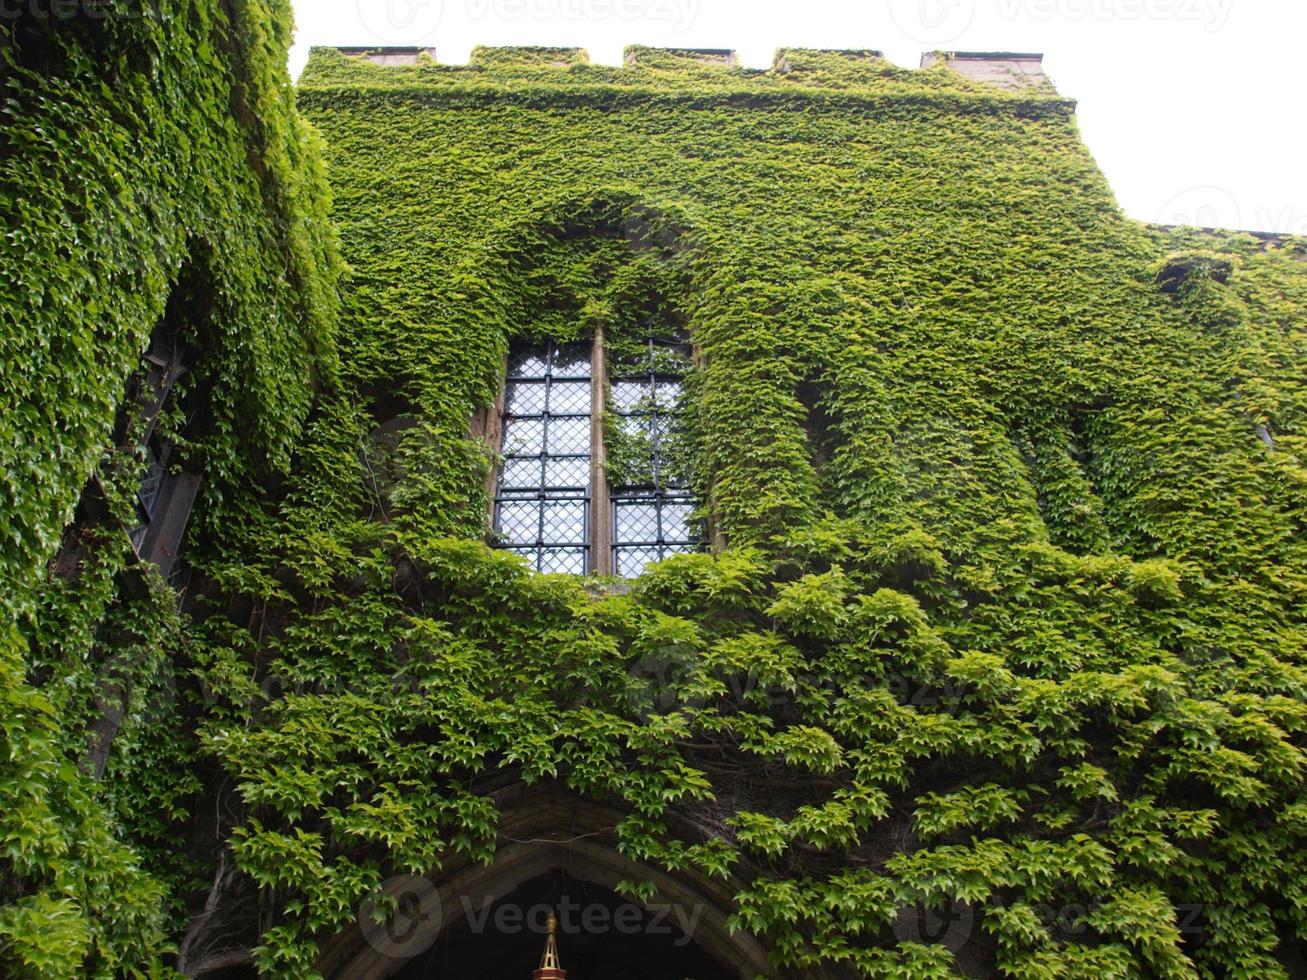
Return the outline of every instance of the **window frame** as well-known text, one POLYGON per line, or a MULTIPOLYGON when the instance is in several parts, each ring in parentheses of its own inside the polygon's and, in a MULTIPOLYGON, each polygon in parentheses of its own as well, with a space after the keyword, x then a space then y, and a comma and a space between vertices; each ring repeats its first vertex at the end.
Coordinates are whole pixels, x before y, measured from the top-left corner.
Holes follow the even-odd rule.
MULTIPOLYGON (((610 379, 604 331, 600 325, 590 337, 590 476, 585 515, 584 571, 578 574, 617 575, 619 548, 650 547, 657 550, 656 561, 674 552, 668 549, 702 550, 711 546, 716 539, 706 521, 700 521, 697 537, 692 531, 686 542, 666 540, 661 530, 662 506, 666 503, 686 504, 693 510, 699 506, 689 485, 670 491, 656 485, 615 488, 608 479, 605 431, 610 381, 639 377, 633 373, 610 379), (639 499, 641 492, 657 497, 659 534, 653 543, 617 541, 617 507, 626 501, 639 499)), ((537 554, 533 567, 539 568, 541 548, 550 547, 574 547, 570 545, 545 545, 538 539, 535 545, 505 543, 500 536, 500 509, 503 501, 522 498, 504 494, 502 484, 505 458, 503 454, 506 426, 512 418, 507 402, 513 382, 537 382, 545 379, 510 374, 512 349, 504 357, 500 386, 494 404, 474 414, 470 427, 472 434, 488 443, 493 461, 486 478, 487 517, 489 534, 496 547, 520 553, 533 546, 537 554)), ((648 368, 649 378, 669 380, 673 375, 655 370, 656 365, 651 354, 648 368)), ((666 338, 652 330, 647 338, 651 349, 666 338)), ((688 338, 683 342, 689 353, 689 366, 697 362, 695 351, 688 338)), ((536 499, 545 499, 549 489, 542 480, 536 499)), ((550 357, 555 345, 553 338, 545 338, 550 357)), ((542 432, 541 456, 548 455, 542 432)))
POLYGON ((179 379, 189 370, 188 351, 178 331, 165 322, 152 338, 137 375, 136 386, 145 408, 136 412, 127 411, 122 422, 124 437, 134 436, 146 455, 139 484, 132 492, 137 521, 126 530, 137 561, 156 565, 160 573, 176 590, 182 587, 187 568, 179 556, 181 544, 197 497, 202 478, 200 474, 171 467, 172 443, 157 431, 158 423, 179 379), (139 432, 131 432, 136 425, 142 426, 139 432))

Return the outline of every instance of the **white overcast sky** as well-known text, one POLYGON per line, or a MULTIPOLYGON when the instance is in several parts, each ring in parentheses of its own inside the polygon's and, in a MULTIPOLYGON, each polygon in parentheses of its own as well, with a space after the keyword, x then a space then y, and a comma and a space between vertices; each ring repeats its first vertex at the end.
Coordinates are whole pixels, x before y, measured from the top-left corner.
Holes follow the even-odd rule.
POLYGON ((437 48, 437 61, 463 64, 475 44, 566 45, 585 47, 594 63, 620 64, 623 45, 635 43, 663 46, 735 48, 745 66, 768 67, 776 47, 876 48, 897 64, 915 67, 923 50, 1044 52, 1044 65, 1062 93, 1077 100, 1081 132, 1130 216, 1143 220, 1307 234, 1307 113, 1303 69, 1307 39, 1307 3, 1302 0, 506 0, 293 0, 297 27, 290 68, 297 77, 312 45, 418 44, 437 48))

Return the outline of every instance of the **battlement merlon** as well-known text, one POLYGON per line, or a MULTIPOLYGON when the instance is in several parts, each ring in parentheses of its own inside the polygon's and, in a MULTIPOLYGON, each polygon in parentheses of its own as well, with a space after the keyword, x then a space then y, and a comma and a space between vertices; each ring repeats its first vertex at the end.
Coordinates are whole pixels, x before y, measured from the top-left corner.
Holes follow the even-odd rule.
POLYGON ((923 53, 920 64, 925 69, 942 62, 955 71, 972 80, 1008 89, 1021 89, 1053 86, 1043 69, 1041 53, 985 52, 938 52, 923 53))

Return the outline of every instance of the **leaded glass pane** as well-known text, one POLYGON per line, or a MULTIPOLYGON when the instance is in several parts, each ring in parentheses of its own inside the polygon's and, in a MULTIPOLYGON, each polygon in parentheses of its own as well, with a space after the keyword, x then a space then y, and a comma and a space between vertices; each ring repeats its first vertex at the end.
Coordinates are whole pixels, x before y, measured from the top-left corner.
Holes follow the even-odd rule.
POLYGON ((610 465, 619 465, 620 481, 613 489, 612 504, 614 538, 612 548, 614 570, 621 576, 639 575, 646 564, 676 552, 696 550, 702 537, 692 518, 694 505, 683 489, 688 483, 681 410, 683 379, 689 365, 689 347, 679 338, 661 338, 651 334, 643 347, 624 345, 619 358, 614 358, 614 375, 609 388, 616 444, 609 447, 610 465))
POLYGON ((559 346, 554 348, 551 360, 553 378, 591 379, 591 344, 587 342, 579 342, 559 346))
POLYGON ((629 578, 639 576, 644 570, 646 565, 659 559, 658 549, 654 547, 629 547, 619 546, 614 548, 614 563, 616 575, 629 578))
POLYGON ((545 463, 545 487, 550 488, 571 488, 584 491, 588 488, 590 477, 590 456, 562 458, 546 458, 545 463))
POLYGON ((500 486, 504 489, 527 489, 539 486, 541 475, 541 463, 538 457, 528 457, 526 458, 507 458, 503 463, 500 476, 500 486))
POLYGON ((533 544, 539 540, 540 503, 535 500, 500 500, 498 508, 498 520, 499 530, 509 544, 533 544))
POLYGON ((589 452, 591 422, 588 415, 583 417, 551 417, 548 421, 547 452, 551 455, 585 454, 589 452))
POLYGON ((545 382, 531 382, 524 381, 514 383, 508 386, 505 393, 505 411, 508 415, 519 416, 528 416, 539 415, 544 412, 547 388, 545 382))
POLYGON ((614 507, 616 540, 624 542, 648 542, 655 543, 659 540, 658 525, 658 503, 655 497, 646 500, 616 501, 614 507))
POLYGON ((507 550, 524 558, 528 561, 533 568, 538 567, 538 549, 533 547, 531 548, 508 548, 507 550))
POLYGON ((617 380, 612 382, 610 387, 612 407, 615 412, 624 413, 636 410, 642 402, 649 398, 650 387, 648 381, 630 380, 617 380))
POLYGON ((589 381, 570 381, 566 382, 554 382, 550 387, 548 408, 551 415, 574 414, 589 416, 591 408, 591 385, 589 381))
POLYGON ((495 526, 500 545, 525 556, 536 570, 584 573, 589 566, 588 555, 591 415, 590 346, 587 342, 559 347, 548 341, 531 345, 516 345, 510 353, 501 444, 504 460, 500 469, 495 510, 495 526))
POLYGON ((139 552, 143 544, 149 529, 149 525, 147 521, 138 525, 129 531, 129 538, 137 551, 139 552))
POLYGON ((530 378, 544 377, 547 372, 547 354, 545 348, 540 346, 515 345, 510 352, 507 373, 509 378, 525 377, 530 378))
POLYGON ((540 419, 507 419, 504 423, 502 452, 507 456, 532 456, 537 457, 542 453, 543 444, 544 422, 540 419))
POLYGON ((582 574, 586 573, 586 558, 587 552, 585 548, 545 548, 540 551, 539 571, 551 573, 582 574))
POLYGON ((674 413, 678 410, 683 388, 682 382, 678 379, 659 378, 655 383, 654 394, 654 403, 660 412, 674 413))
POLYGON ((138 499, 147 519, 153 516, 165 475, 164 468, 150 450, 149 455, 149 461, 142 476, 138 490, 138 499))
POLYGON ((668 499, 663 502, 661 509, 662 533, 665 541, 687 541, 691 539, 690 520, 692 506, 688 500, 678 500, 668 499))
POLYGON ((573 501, 546 501, 543 506, 543 521, 542 544, 581 544, 585 542, 586 528, 585 523, 586 504, 583 499, 573 501))
POLYGON ((620 432, 622 437, 629 440, 636 440, 645 445, 648 452, 652 452, 652 417, 644 414, 619 414, 614 416, 612 423, 620 432))
POLYGON ((654 417, 653 422, 654 437, 665 450, 670 441, 674 430, 680 420, 669 414, 659 414, 654 417))

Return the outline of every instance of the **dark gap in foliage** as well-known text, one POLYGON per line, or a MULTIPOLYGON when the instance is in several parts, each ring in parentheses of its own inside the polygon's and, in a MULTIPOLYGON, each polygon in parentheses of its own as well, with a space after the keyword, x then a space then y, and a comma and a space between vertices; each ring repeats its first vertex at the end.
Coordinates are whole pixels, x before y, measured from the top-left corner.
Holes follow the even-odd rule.
POLYGON ((391 496, 397 484, 403 477, 403 461, 401 449, 406 434, 419 425, 417 406, 407 395, 396 389, 370 388, 362 393, 365 410, 373 424, 358 447, 357 454, 362 473, 367 504, 366 519, 388 521, 392 515, 391 496))
POLYGON ((9 60, 15 68, 27 70, 46 77, 53 77, 61 72, 66 60, 62 48, 57 39, 59 23, 50 16, 35 16, 23 5, 17 8, 18 17, 8 14, 0 22, 0 65, 9 60))
MULTIPOLYGON (((150 568, 155 569, 175 592, 179 605, 187 601, 192 572, 181 551, 204 469, 203 440, 212 430, 211 411, 213 380, 203 366, 206 352, 215 349, 207 325, 212 298, 200 270, 189 261, 182 269, 136 371, 130 379, 114 434, 115 453, 106 467, 105 481, 131 494, 132 516, 124 517, 133 556, 117 576, 117 599, 114 611, 151 601, 150 568)), ((98 672, 95 716, 91 719, 83 768, 97 778, 104 774, 116 738, 128 720, 134 686, 153 683, 158 664, 149 660, 153 647, 149 638, 111 614, 102 624, 95 648, 106 652, 106 661, 98 672)))
POLYGON ((196 258, 207 252, 207 246, 192 242, 192 258, 182 269, 168 300, 161 329, 173 335, 171 342, 180 352, 185 371, 180 379, 181 415, 179 434, 185 436, 183 462, 194 467, 203 467, 202 441, 216 431, 212 414, 212 395, 216 386, 215 355, 220 345, 212 327, 213 299, 212 288, 204 271, 204 258, 196 258))
POLYGON ((59 549, 49 563, 48 570, 49 575, 71 582, 81 573, 83 562, 89 550, 102 540, 111 517, 109 501, 97 472, 86 484, 81 494, 72 521, 64 528, 59 549))
POLYGON ((383 388, 372 386, 365 386, 359 391, 364 409, 377 425, 382 425, 400 418, 412 417, 417 414, 417 408, 412 398, 402 391, 394 387, 383 388))
POLYGON ((187 976, 201 976, 206 980, 248 980, 259 975, 252 963, 249 950, 256 945, 263 927, 259 896, 252 882, 235 867, 233 859, 222 843, 232 827, 245 817, 245 808, 233 798, 235 794, 226 776, 214 766, 209 783, 199 799, 208 803, 206 814, 196 809, 189 831, 191 855, 206 855, 209 867, 215 869, 208 880, 191 879, 195 885, 185 896, 187 927, 178 944, 174 967, 187 976))
MULTIPOLYGON (((44 78, 56 78, 85 67, 98 70, 106 81, 113 82, 118 71, 118 54, 139 68, 147 67, 140 49, 118 45, 121 33, 116 21, 143 16, 137 11, 127 12, 110 0, 13 0, 0 9, 0 52, 13 52, 0 58, 0 66, 10 57, 14 69, 29 71, 44 78)), ((7 72, 0 67, 0 79, 7 72)))
POLYGON ((1104 499, 1100 461, 1093 444, 1093 434, 1095 421, 1098 415, 1110 405, 1110 399, 1103 398, 1091 403, 1073 404, 1068 410, 1068 426, 1070 433, 1070 455, 1078 466, 1095 498, 1100 502, 1104 499))
POLYGON ((1220 284, 1227 283, 1234 270, 1233 260, 1229 257, 1206 252, 1184 252, 1173 254, 1164 261, 1156 276, 1156 281, 1161 291, 1168 294, 1175 294, 1204 279, 1220 284))
POLYGON ((1073 407, 1069 413, 1068 427, 1071 435, 1069 451, 1072 458, 1084 469, 1088 468, 1093 458, 1092 450, 1089 444, 1086 428, 1088 419, 1086 410, 1082 407, 1073 407))
POLYGON ((828 393, 825 385, 819 381, 805 380, 798 385, 796 395, 805 412, 803 426, 807 439, 810 463, 819 474, 830 459, 833 448, 835 419, 830 411, 828 393))
POLYGON ((1073 405, 1063 413, 1048 411, 1036 418, 1013 424, 1011 438, 1026 466, 1035 495, 1035 501, 1052 543, 1074 554, 1084 555, 1106 552, 1109 547, 1108 532, 1102 516, 1103 502, 1097 478, 1097 464, 1091 440, 1092 419, 1098 408, 1091 405, 1073 405))
MULTIPOLYGON (((183 381, 194 358, 198 305, 195 279, 185 273, 171 294, 135 370, 124 385, 124 394, 99 467, 88 479, 57 552, 47 566, 47 574, 58 583, 54 597, 62 590, 93 596, 97 580, 112 587, 102 593, 103 612, 90 649, 78 654, 93 678, 95 714, 91 718, 83 769, 98 778, 104 770, 114 738, 124 723, 133 686, 150 683, 152 639, 135 626, 157 615, 148 576, 152 567, 183 597, 190 570, 179 554, 199 481, 198 472, 185 472, 199 463, 174 449, 179 440, 194 436, 207 412, 210 386, 202 383, 185 392, 183 381), (117 570, 106 580, 108 569, 117 570)), ((30 682, 38 688, 47 683, 74 642, 51 631, 49 644, 33 643, 30 682)))
MULTIPOLYGON (((1277 926, 1279 944, 1274 952, 1275 957, 1284 967, 1290 977, 1299 978, 1307 977, 1307 944, 1298 938, 1292 926, 1282 923, 1277 926)), ((1191 921, 1191 930, 1202 935, 1204 925, 1210 928, 1204 915, 1205 909, 1201 906, 1195 905, 1183 911, 1191 921)))
MULTIPOLYGON (((183 581, 188 571, 178 556, 203 468, 202 439, 213 431, 210 411, 213 378, 193 368, 202 363, 204 350, 213 348, 204 328, 211 301, 193 266, 187 265, 166 302, 164 314, 150 336, 139 365, 127 381, 124 395, 109 441, 110 453, 85 486, 71 523, 64 531, 62 548, 49 565, 51 573, 68 580, 76 577, 87 542, 116 525, 128 531, 134 554, 157 567, 175 585, 183 581), (129 494, 133 514, 122 512, 116 496, 129 494)), ((122 586, 135 595, 143 591, 138 567, 123 571, 122 586)))
POLYGON ((190 577, 190 569, 181 554, 206 463, 204 446, 216 432, 212 412, 217 344, 211 328, 213 293, 196 255, 204 255, 204 246, 192 242, 192 258, 183 267, 166 304, 163 318, 153 335, 135 382, 134 403, 153 400, 148 431, 144 433, 148 467, 146 479, 159 479, 157 503, 144 531, 135 530, 132 537, 143 559, 156 563, 171 585, 183 594, 190 577))
POLYGON ((256 968, 251 965, 237 966, 225 967, 215 970, 206 969, 202 976, 206 980, 256 980, 259 974, 256 968))

